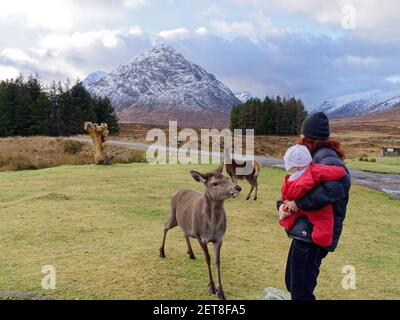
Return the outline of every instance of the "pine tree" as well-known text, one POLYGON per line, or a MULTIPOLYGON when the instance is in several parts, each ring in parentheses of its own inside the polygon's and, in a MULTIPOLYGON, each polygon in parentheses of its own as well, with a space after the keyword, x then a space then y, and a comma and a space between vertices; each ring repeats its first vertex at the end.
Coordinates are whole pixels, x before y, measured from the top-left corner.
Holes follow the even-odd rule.
POLYGON ((239 105, 237 106, 233 106, 231 111, 230 120, 230 127, 232 131, 235 129, 237 129, 239 124, 239 110, 240 106, 239 105))
POLYGON ((118 117, 108 98, 93 98, 79 81, 71 87, 69 79, 63 84, 53 82, 47 90, 44 89, 38 75, 32 76, 26 82, 22 75, 15 80, 0 81, 0 136, 20 135, 24 136, 33 135, 48 135, 55 136, 62 135, 66 136, 79 133, 83 133, 84 122, 103 122, 108 124, 111 133, 119 133, 118 121, 118 117))
POLYGON ((92 99, 90 95, 84 87, 82 83, 79 82, 74 85, 70 91, 70 100, 69 109, 71 112, 69 119, 68 125, 69 125, 70 134, 80 133, 84 133, 83 126, 84 122, 96 122, 96 115, 94 109, 94 104, 92 99))
POLYGON ((241 105, 233 107, 231 113, 231 128, 246 129, 254 129, 256 135, 270 134, 275 135, 296 135, 300 132, 301 125, 305 118, 306 114, 302 101, 291 97, 290 99, 277 97, 271 98, 267 96, 262 102, 258 99, 252 99, 241 105))
POLYGON ((14 134, 15 135, 27 136, 31 134, 30 130, 32 123, 32 116, 31 118, 32 110, 32 105, 33 105, 29 90, 25 83, 22 74, 16 80, 15 85, 16 93, 15 91, 14 101, 12 101, 13 106, 15 111, 14 134))
POLYGON ((263 134, 273 134, 275 131, 275 107, 274 102, 271 98, 267 96, 264 100, 263 102, 264 112, 262 118, 262 125, 263 131, 262 129, 263 134))
POLYGON ((57 85, 55 81, 53 81, 49 88, 48 92, 49 106, 49 135, 54 136, 62 135, 61 128, 63 128, 64 124, 62 119, 61 96, 62 93, 59 92, 57 85))
POLYGON ((9 104, 7 98, 7 94, 8 86, 6 82, 1 80, 0 85, 0 137, 4 137, 9 135, 10 133, 9 123, 10 119, 10 115, 9 104))
POLYGON ((51 107, 50 102, 48 95, 44 91, 42 85, 38 76, 37 75, 34 77, 31 76, 26 84, 32 101, 32 105, 31 108, 32 112, 31 117, 32 121, 30 129, 30 133, 33 135, 50 135, 50 111, 51 107))
POLYGON ((108 127, 109 130, 111 134, 118 134, 119 132, 119 128, 118 123, 119 119, 113 106, 108 98, 94 98, 94 110, 96 115, 97 123, 107 123, 108 127))
POLYGON ((15 114, 15 103, 17 92, 17 88, 16 84, 14 80, 3 82, 3 105, 2 110, 4 110, 4 114, 2 114, 3 119, 2 122, 4 126, 3 133, 6 136, 15 134, 16 115, 15 114))
POLYGON ((300 134, 302 125, 307 116, 307 112, 305 109, 303 102, 299 99, 297 100, 296 101, 296 115, 295 120, 296 126, 296 130, 295 134, 300 134))

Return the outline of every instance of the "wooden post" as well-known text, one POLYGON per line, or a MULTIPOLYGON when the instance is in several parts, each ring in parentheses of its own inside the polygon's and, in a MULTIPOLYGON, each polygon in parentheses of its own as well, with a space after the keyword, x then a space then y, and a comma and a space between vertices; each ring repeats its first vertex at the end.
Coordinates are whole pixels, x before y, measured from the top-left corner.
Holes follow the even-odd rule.
POLYGON ((108 165, 112 163, 112 157, 106 153, 106 144, 105 144, 109 137, 109 132, 107 123, 98 124, 94 124, 90 122, 85 122, 84 127, 85 131, 87 131, 91 138, 93 142, 94 158, 94 163, 97 165, 108 165))

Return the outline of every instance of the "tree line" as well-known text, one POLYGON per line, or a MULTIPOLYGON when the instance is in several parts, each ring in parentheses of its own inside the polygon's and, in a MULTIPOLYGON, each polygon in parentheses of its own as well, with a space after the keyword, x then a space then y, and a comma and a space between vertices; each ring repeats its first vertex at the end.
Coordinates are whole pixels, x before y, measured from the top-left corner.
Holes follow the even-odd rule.
POLYGON ((107 123, 111 133, 118 133, 119 131, 117 115, 109 100, 105 98, 92 97, 81 82, 77 81, 73 86, 69 80, 62 84, 61 82, 53 82, 49 87, 45 88, 41 82, 38 76, 30 76, 26 81, 21 74, 17 79, 6 80, 0 82, 0 137, 11 136, 29 136, 33 135, 66 136, 77 134, 84 133, 84 122, 89 121, 99 123, 107 123))
POLYGON ((262 101, 257 98, 252 99, 241 105, 234 106, 232 109, 230 123, 231 129, 254 129, 256 135, 296 135, 300 133, 301 127, 302 124, 307 115, 303 102, 299 99, 293 98, 288 99, 279 97, 267 97, 262 101))

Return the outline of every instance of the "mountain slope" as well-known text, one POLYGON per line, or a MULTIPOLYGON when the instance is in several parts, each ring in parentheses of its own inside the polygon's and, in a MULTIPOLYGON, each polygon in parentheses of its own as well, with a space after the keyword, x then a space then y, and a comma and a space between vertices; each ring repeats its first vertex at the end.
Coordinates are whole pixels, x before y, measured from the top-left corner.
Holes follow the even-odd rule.
MULTIPOLYGON (((390 109, 382 112, 368 114, 363 116, 346 118, 334 119, 331 124, 332 128, 332 132, 358 132, 356 133, 365 132, 372 132, 376 135, 377 133, 382 134, 387 134, 391 141, 386 146, 391 146, 394 142, 397 145, 395 137, 400 136, 400 102, 390 109)), ((385 142, 381 141, 381 147, 386 147, 385 142)))
POLYGON ((105 96, 109 98, 114 106, 119 111, 134 108, 146 108, 151 110, 168 109, 181 109, 193 111, 200 111, 229 113, 231 106, 241 103, 231 91, 211 74, 200 67, 188 61, 179 53, 169 46, 162 44, 142 54, 127 64, 119 67, 114 71, 97 81, 86 83, 87 90, 97 96, 105 96))
POLYGON ((319 111, 323 111, 332 118, 338 118, 360 116, 376 112, 380 112, 391 109, 400 102, 400 89, 396 90, 373 90, 339 97, 325 101, 318 109, 319 111))

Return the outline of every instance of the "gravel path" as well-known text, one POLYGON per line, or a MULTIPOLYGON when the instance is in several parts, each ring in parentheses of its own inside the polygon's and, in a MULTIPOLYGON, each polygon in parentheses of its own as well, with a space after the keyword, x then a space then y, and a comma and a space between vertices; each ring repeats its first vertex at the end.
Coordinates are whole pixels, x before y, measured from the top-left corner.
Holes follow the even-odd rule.
MULTIPOLYGON (((349 170, 352 178, 352 183, 353 183, 371 188, 390 194, 400 194, 400 174, 386 174, 370 172, 359 170, 349 170)), ((276 167, 283 168, 283 160, 271 157, 260 156, 256 156, 255 159, 259 161, 265 166, 272 167, 276 167)), ((111 145, 140 148, 142 149, 146 149, 150 146, 147 144, 124 141, 111 140, 106 143, 111 145)), ((71 140, 92 143, 91 139, 75 138, 68 138, 71 140)), ((213 157, 220 157, 223 155, 220 153, 211 153, 213 157)))

